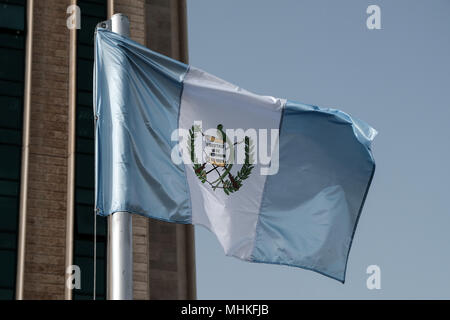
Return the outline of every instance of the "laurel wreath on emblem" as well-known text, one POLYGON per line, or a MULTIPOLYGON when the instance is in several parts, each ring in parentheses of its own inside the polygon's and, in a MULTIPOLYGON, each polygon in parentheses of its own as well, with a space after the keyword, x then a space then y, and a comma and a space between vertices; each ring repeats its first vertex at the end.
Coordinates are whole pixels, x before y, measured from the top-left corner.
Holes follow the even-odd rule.
MULTIPOLYGON (((199 133, 206 137, 198 126, 193 125, 189 131, 188 151, 189 151, 195 174, 202 183, 206 183, 210 185, 214 191, 217 189, 223 189, 224 193, 228 195, 239 190, 242 186, 244 181, 249 177, 254 167, 251 162, 253 155, 254 146, 251 139, 246 135, 242 142, 237 142, 233 144, 233 149, 237 143, 238 144, 244 142, 245 158, 244 163, 239 171, 234 176, 231 172, 233 165, 232 163, 228 163, 224 160, 220 161, 209 159, 202 164, 198 163, 195 153, 195 144, 196 134, 199 133), (211 173, 216 173, 217 178, 213 180, 209 180, 208 178, 211 173)), ((210 136, 208 136, 213 143, 216 139, 224 143, 228 141, 222 125, 220 123, 217 127, 218 133, 220 133, 222 139, 210 136)))

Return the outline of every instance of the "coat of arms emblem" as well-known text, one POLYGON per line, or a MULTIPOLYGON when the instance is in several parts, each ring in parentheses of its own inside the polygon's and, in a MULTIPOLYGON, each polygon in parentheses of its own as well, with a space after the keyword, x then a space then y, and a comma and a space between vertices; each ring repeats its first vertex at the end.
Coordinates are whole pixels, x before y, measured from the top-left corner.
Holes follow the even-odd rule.
POLYGON ((221 188, 225 194, 228 195, 239 190, 242 186, 244 181, 249 177, 254 167, 252 163, 253 153, 253 144, 251 139, 247 136, 241 141, 234 142, 227 137, 222 124, 218 124, 216 135, 204 134, 199 126, 193 125, 189 131, 188 149, 195 174, 202 183, 207 184, 215 191, 221 188), (244 144, 245 157, 244 162, 239 170, 234 175, 231 168, 236 164, 234 160, 235 153, 235 148, 242 143, 244 144), (195 141, 199 134, 202 138, 202 160, 200 164, 195 153, 195 141))

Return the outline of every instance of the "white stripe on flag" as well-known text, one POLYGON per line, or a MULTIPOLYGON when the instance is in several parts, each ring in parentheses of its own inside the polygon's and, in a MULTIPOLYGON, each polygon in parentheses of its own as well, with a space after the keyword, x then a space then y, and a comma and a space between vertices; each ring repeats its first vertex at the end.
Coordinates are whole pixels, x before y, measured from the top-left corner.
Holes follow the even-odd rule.
MULTIPOLYGON (((214 76, 195 68, 191 67, 185 77, 180 109, 179 127, 185 129, 191 128, 195 121, 202 121, 203 130, 208 129, 215 129, 221 123, 224 129, 257 129, 278 129, 280 121, 284 100, 266 96, 261 96, 253 94, 214 76)), ((243 184, 239 191, 229 196, 219 189, 213 191, 210 185, 201 182, 195 174, 191 164, 185 165, 192 202, 192 223, 203 225, 215 233, 226 254, 246 260, 250 257, 254 245, 255 233, 264 185, 267 176, 260 174, 260 164, 256 163, 251 175, 243 184)))

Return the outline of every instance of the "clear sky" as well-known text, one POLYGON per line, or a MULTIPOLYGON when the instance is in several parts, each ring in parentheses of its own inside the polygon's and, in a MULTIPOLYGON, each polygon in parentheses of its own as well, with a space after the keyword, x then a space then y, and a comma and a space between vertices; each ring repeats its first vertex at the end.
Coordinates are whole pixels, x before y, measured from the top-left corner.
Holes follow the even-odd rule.
POLYGON ((335 107, 366 121, 380 132, 372 147, 377 168, 355 236, 349 258, 346 284, 341 283, 313 272, 291 267, 250 263, 225 256, 215 236, 202 227, 196 227, 197 290, 199 299, 262 299, 355 298, 368 299, 415 298, 450 298, 450 5, 449 0, 371 0, 308 0, 188 0, 189 48, 190 64, 256 93, 275 96, 324 107, 335 107), (366 8, 373 4, 381 7, 381 30, 368 30, 366 26, 366 8), (366 286, 366 267, 374 264, 381 268, 381 290, 368 290, 366 286))

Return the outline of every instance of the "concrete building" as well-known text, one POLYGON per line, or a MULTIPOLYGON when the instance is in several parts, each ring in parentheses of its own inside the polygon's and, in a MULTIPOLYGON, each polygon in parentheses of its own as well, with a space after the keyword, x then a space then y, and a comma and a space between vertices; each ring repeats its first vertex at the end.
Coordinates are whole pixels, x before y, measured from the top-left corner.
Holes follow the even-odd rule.
MULTIPOLYGON (((98 22, 105 20, 114 13, 123 13, 129 17, 132 39, 168 56, 187 62, 187 29, 185 0, 0 0, 0 233, 0 299, 91 299, 93 290, 94 260, 93 256, 94 230, 94 157, 92 103, 92 76, 94 28, 98 22), (72 264, 81 267, 81 289, 68 289, 65 285, 65 269, 72 264), (81 29, 69 29, 66 22, 70 15, 66 8, 76 4, 81 10, 81 29)), ((193 227, 189 226, 164 223, 133 215, 134 299, 183 299, 196 297, 193 227)), ((107 297, 106 275, 107 269, 106 247, 108 228, 107 219, 97 217, 96 297, 101 300, 107 297)))

